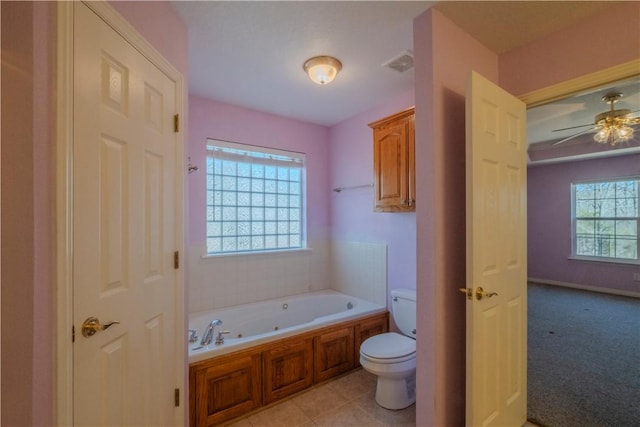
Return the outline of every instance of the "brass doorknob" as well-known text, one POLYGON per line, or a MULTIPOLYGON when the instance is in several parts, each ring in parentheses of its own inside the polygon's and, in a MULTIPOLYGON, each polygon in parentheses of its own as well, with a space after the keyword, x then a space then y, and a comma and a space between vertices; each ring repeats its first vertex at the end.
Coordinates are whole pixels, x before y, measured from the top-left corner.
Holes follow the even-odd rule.
POLYGON ((82 323, 82 335, 87 338, 93 336, 96 332, 107 329, 111 326, 115 324, 121 323, 116 321, 108 322, 104 323, 106 324, 101 324, 98 318, 94 317, 89 317, 82 323))
POLYGON ((495 292, 485 292, 481 286, 477 287, 475 292, 476 298, 477 300, 481 300, 484 297, 490 298, 499 294, 495 292))

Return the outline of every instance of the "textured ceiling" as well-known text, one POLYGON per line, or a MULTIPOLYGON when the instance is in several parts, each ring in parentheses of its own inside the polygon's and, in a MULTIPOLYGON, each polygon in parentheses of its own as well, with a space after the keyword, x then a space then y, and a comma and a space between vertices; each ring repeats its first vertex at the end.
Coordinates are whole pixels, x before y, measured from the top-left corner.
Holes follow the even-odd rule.
MULTIPOLYGON (((186 24, 189 34, 189 90, 191 94, 227 103, 322 125, 331 126, 412 89, 414 85, 413 68, 403 73, 383 67, 384 63, 413 48, 413 19, 430 7, 434 7, 494 52, 502 53, 548 35, 617 3, 605 1, 456 1, 442 2, 406 1, 174 1, 173 5, 186 24), (302 64, 309 58, 317 55, 333 55, 342 61, 344 67, 334 82, 325 86, 314 85, 302 71, 302 64)), ((591 94, 590 98, 563 101, 530 111, 532 127, 529 131, 530 143, 536 143, 568 136, 549 132, 553 129, 592 122, 594 115, 608 108, 599 100, 600 94, 591 94)), ((624 101, 637 111, 640 102, 637 82, 634 87, 626 87, 624 101)))

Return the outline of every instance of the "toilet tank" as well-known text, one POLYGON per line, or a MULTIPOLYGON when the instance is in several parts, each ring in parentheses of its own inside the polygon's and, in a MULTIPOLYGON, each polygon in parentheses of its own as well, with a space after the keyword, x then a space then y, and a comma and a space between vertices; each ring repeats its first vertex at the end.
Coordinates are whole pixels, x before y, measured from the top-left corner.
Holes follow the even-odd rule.
POLYGON ((392 315, 395 323, 402 333, 407 336, 412 338, 416 338, 416 291, 408 289, 395 289, 391 291, 392 301, 392 315))

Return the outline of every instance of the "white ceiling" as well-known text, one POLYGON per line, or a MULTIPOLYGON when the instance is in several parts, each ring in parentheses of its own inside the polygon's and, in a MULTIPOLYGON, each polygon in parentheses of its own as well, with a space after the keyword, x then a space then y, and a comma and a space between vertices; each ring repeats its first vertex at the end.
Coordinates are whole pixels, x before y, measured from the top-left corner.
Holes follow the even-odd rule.
POLYGON ((192 94, 304 121, 330 126, 413 88, 413 69, 403 73, 384 68, 380 65, 413 47, 412 19, 428 8, 432 2, 228 2, 179 2, 172 2, 189 29, 189 89, 192 94), (321 86, 312 83, 302 69, 303 62, 316 55, 332 55, 343 63, 342 70, 332 84, 321 86))
MULTIPOLYGON (((616 2, 574 1, 471 1, 428 2, 421 1, 172 1, 173 5, 187 26, 189 35, 189 90, 191 94, 223 102, 326 126, 331 126, 412 89, 414 85, 413 68, 401 74, 381 65, 413 48, 413 19, 433 5, 449 18, 495 52, 502 53, 554 32, 614 4, 616 2), (302 69, 302 64, 309 58, 318 55, 335 55, 343 64, 343 69, 331 84, 321 87, 311 82, 302 69)), ((608 108, 596 95, 582 100, 569 100, 536 110, 531 120, 534 124, 531 142, 546 141, 550 129, 592 122, 595 114, 608 108)), ((636 103, 630 109, 637 110, 640 102, 637 89, 634 94, 626 93, 625 102, 636 103)))

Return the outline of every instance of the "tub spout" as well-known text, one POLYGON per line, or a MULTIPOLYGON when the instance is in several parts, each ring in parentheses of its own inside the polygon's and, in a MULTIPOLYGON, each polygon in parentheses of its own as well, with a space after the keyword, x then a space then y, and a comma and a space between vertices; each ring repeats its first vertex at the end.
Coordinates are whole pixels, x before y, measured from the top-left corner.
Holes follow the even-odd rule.
POLYGON ((222 321, 218 319, 213 319, 207 327, 204 332, 200 344, 204 346, 209 345, 213 339, 214 331, 215 326, 218 326, 222 324, 222 321))

